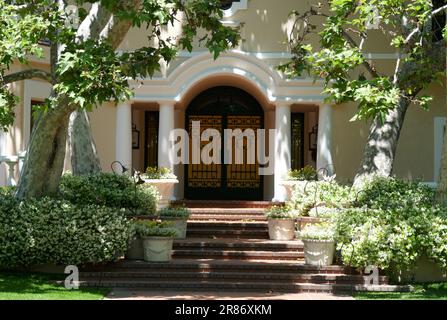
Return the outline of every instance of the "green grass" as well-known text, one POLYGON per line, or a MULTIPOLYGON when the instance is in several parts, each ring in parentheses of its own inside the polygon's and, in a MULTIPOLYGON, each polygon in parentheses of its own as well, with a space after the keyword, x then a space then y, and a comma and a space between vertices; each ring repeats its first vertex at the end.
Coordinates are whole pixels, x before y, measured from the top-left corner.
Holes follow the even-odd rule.
POLYGON ((51 280, 65 279, 61 275, 53 276, 49 275, 22 273, 10 273, 2 272, 0 275, 0 300, 98 300, 103 298, 111 290, 105 288, 97 289, 81 288, 77 290, 68 290, 63 286, 57 284, 51 283, 51 280))
POLYGON ((355 299, 364 300, 373 300, 377 299, 384 300, 447 300, 447 283, 434 283, 430 284, 425 284, 413 285, 414 289, 412 292, 363 292, 354 294, 355 299))

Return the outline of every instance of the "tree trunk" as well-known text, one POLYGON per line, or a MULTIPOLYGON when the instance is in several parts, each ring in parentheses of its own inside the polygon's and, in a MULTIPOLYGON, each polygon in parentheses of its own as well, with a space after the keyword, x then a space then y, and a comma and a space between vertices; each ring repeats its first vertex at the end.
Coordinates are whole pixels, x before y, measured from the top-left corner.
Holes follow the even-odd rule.
POLYGON ((69 116, 73 109, 62 102, 58 107, 43 114, 38 121, 31 137, 26 157, 23 168, 21 172, 20 182, 16 192, 16 197, 21 199, 32 197, 40 197, 47 194, 53 194, 57 193, 65 159, 66 141, 69 116))
MULTIPOLYGON (((82 175, 101 171, 101 167, 99 158, 94 140, 91 131, 90 123, 87 112, 83 111, 77 111, 70 116, 69 135, 69 140, 71 155, 71 161, 73 174, 78 175, 82 175)), ((82 34, 84 38, 87 37, 97 40, 100 38, 106 39, 111 44, 112 48, 117 49, 127 34, 132 25, 131 20, 121 20, 114 17, 105 9, 98 17, 91 18, 101 27, 94 28, 93 32, 87 28, 83 31, 78 29, 78 34, 82 34)), ((138 8, 141 4, 141 0, 120 0, 116 5, 122 5, 129 8, 138 8)))
POLYGON ((436 201, 441 205, 446 206, 447 204, 447 130, 445 129, 444 128, 443 146, 441 160, 438 185, 436 193, 436 201))
POLYGON ((75 111, 71 114, 68 132, 71 155, 71 162, 73 174, 78 175, 84 175, 102 171, 95 143, 92 135, 88 113, 84 110, 80 111, 75 111))
POLYGON ((380 176, 389 177, 392 173, 397 147, 398 141, 404 120, 409 104, 407 99, 402 98, 394 109, 390 111, 383 121, 377 116, 371 125, 368 139, 364 150, 363 159, 354 181, 354 186, 360 186, 366 180, 376 175, 380 176))

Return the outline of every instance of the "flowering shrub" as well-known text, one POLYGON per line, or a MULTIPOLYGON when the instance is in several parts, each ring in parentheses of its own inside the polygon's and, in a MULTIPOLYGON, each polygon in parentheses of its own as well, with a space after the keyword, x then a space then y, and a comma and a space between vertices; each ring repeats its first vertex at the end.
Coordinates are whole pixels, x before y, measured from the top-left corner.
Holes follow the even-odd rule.
POLYGON ((343 186, 334 181, 313 181, 306 184, 305 188, 296 188, 288 205, 292 208, 300 213, 300 215, 304 216, 308 215, 309 211, 316 206, 323 206, 329 208, 341 208, 350 206, 354 197, 349 186, 343 186))
POLYGON ((287 206, 275 206, 275 205, 268 208, 265 213, 266 217, 270 219, 292 219, 296 218, 296 216, 294 212, 287 206))
POLYGON ((156 210, 156 204, 158 199, 158 195, 155 187, 151 186, 141 185, 135 186, 131 177, 124 175, 118 175, 110 173, 100 173, 91 175, 75 176, 67 173, 62 177, 60 187, 60 197, 73 203, 82 205, 87 204, 99 205, 108 207, 129 209, 146 214, 154 214, 156 210))
POLYGON ((297 232, 297 238, 304 240, 315 240, 334 241, 335 237, 334 228, 333 224, 328 222, 328 223, 313 224, 309 224, 304 227, 301 231, 297 232))
POLYGON ((167 222, 153 221, 134 221, 134 225, 136 236, 143 237, 177 237, 177 229, 173 228, 171 223, 167 222))
POLYGON ((313 167, 309 166, 305 166, 305 167, 300 169, 294 170, 289 170, 289 171, 287 175, 287 180, 297 181, 316 180, 317 178, 317 173, 315 169, 313 167))
POLYGON ((20 267, 38 264, 77 264, 96 263, 115 260, 121 252, 125 251, 131 232, 130 223, 119 209, 115 208, 93 205, 77 205, 68 201, 48 198, 37 199, 28 199, 24 201, 19 201, 10 194, 1 194, 0 199, 1 204, 0 209, 0 268, 20 267))
POLYGON ((356 267, 364 267, 370 265, 375 265, 392 273, 412 267, 419 257, 425 254, 442 267, 447 267, 447 215, 445 209, 438 208, 410 207, 402 208, 376 209, 354 208, 342 210, 336 219, 336 231, 338 246, 344 263, 356 267))
POLYGON ((173 174, 169 168, 161 167, 162 168, 154 167, 148 167, 142 177, 146 179, 176 179, 177 177, 173 174))
POLYGON ((357 207, 368 206, 369 208, 386 209, 394 208, 396 209, 409 207, 426 208, 432 208, 434 201, 434 195, 435 191, 429 187, 413 181, 405 181, 393 178, 376 177, 364 183, 359 191, 355 191, 355 202, 353 205, 357 207))

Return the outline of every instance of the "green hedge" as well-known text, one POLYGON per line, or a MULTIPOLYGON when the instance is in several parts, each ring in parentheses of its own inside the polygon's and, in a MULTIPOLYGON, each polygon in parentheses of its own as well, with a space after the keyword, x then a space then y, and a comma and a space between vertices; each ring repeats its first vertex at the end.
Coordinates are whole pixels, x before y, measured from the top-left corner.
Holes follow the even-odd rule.
POLYGON ((46 198, 21 201, 16 200, 11 193, 3 192, 0 196, 0 267, 5 268, 20 267, 38 264, 77 264, 96 263, 115 260, 126 248, 131 234, 131 224, 120 209, 94 205, 81 206, 64 200, 46 198))
POLYGON ((60 197, 73 203, 83 205, 90 204, 118 208, 123 208, 138 212, 140 214, 155 214, 158 197, 156 188, 152 186, 142 185, 135 186, 131 178, 125 175, 118 175, 110 173, 99 173, 90 175, 76 176, 67 173, 62 177, 60 187, 60 197))

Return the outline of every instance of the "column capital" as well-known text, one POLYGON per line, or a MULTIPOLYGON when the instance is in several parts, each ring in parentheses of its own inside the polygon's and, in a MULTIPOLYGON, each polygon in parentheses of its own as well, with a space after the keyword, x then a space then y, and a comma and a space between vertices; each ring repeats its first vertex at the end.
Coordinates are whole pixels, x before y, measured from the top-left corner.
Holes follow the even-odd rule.
POLYGON ((278 100, 274 102, 276 108, 277 107, 290 107, 296 102, 289 100, 278 100))
POLYGON ((155 101, 160 105, 158 106, 174 106, 177 102, 176 100, 168 99, 164 99, 163 100, 159 100, 155 101))

